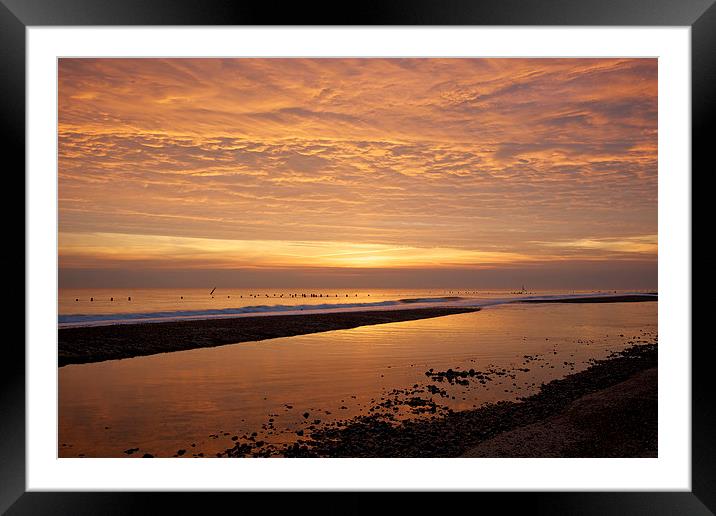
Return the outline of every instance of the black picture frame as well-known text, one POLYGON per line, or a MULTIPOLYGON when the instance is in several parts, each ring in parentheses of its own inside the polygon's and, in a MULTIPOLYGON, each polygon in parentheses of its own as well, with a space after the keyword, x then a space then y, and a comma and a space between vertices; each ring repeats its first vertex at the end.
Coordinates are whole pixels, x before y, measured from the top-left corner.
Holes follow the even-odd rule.
MULTIPOLYGON (((716 71, 716 0, 440 0, 386 0, 339 4, 291 2, 281 6, 270 2, 210 0, 197 1, 125 0, 0 0, 0 106, 4 137, 0 142, 6 162, 16 163, 5 171, 18 176, 17 170, 25 166, 25 32, 28 27, 80 25, 382 25, 641 26, 691 26, 692 90, 692 162, 705 164, 711 144, 706 130, 714 121, 716 71)), ((716 509, 716 436, 710 392, 710 342, 692 346, 692 492, 593 493, 485 493, 477 495, 483 508, 494 503, 539 514, 713 514, 716 509)), ((190 498, 182 493, 111 493, 25 492, 25 350, 19 338, 5 340, 0 415, 0 511, 12 514, 117 514, 146 512, 158 501, 163 509, 180 506, 182 514, 207 505, 206 495, 190 498)), ((372 511, 375 503, 368 494, 350 493, 350 501, 320 505, 322 509, 340 513, 372 511)), ((25 268, 24 244, 21 252, 1 259, 6 268, 25 268)), ((412 495, 411 499, 427 512, 443 503, 428 501, 423 495, 412 495)), ((17 219, 17 208, 4 203, 5 220, 17 219)), ((24 190, 24 180, 12 196, 19 198, 24 190)), ((453 498, 459 508, 464 497, 453 498)), ((24 235, 24 224, 14 229, 24 235)), ((473 498, 465 508, 475 507, 473 498)), ((212 494, 226 498, 232 494, 212 494)))

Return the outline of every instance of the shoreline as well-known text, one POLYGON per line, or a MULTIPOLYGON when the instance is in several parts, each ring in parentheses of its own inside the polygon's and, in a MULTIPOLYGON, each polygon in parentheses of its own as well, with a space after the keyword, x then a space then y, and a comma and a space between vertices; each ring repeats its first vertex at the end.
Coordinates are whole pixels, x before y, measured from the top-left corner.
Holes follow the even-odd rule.
POLYGON ((134 324, 62 328, 58 329, 58 368, 66 365, 97 362, 247 342, 353 328, 363 326, 417 320, 478 311, 480 307, 434 307, 396 310, 381 310, 293 315, 274 315, 134 324))
POLYGON ((375 302, 338 304, 253 306, 172 311, 111 313, 101 314, 61 314, 58 318, 58 329, 137 324, 152 324, 165 322, 196 321, 212 319, 228 319, 250 317, 289 315, 301 315, 418 309, 437 308, 483 308, 506 304, 533 303, 604 303, 658 301, 658 293, 627 293, 623 294, 600 293, 590 294, 553 295, 499 298, 442 297, 436 298, 410 298, 375 302))
POLYGON ((375 416, 358 416, 339 428, 319 429, 293 445, 280 449, 255 450, 243 443, 225 452, 227 457, 258 456, 311 457, 554 457, 658 457, 657 379, 658 351, 656 343, 632 346, 603 360, 596 361, 586 370, 543 384, 539 392, 515 402, 500 402, 465 411, 450 411, 431 419, 408 420, 396 425, 375 416))
MULTIPOLYGON (((73 364, 91 363, 217 346, 354 328, 362 326, 417 320, 478 311, 489 306, 447 306, 425 307, 335 312, 318 312, 298 314, 266 314, 236 317, 178 320, 95 326, 58 327, 58 367, 73 364)), ((516 299, 503 304, 584 303, 658 302, 658 295, 637 295, 590 296, 554 299, 516 299)))

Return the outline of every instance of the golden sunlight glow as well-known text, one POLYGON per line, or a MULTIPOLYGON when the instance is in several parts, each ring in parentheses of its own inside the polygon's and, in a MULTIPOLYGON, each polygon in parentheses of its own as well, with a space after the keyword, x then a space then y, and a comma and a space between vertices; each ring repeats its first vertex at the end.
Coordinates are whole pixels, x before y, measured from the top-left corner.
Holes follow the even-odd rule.
POLYGON ((261 240, 227 240, 104 233, 85 234, 63 233, 59 244, 62 266, 69 267, 91 263, 110 263, 114 265, 156 261, 160 262, 166 267, 209 267, 213 268, 310 266, 315 267, 437 267, 448 265, 473 266, 495 265, 532 260, 529 256, 512 253, 439 248, 395 247, 378 244, 366 244, 342 242, 300 242, 261 240), (93 242, 87 246, 88 237, 93 242))

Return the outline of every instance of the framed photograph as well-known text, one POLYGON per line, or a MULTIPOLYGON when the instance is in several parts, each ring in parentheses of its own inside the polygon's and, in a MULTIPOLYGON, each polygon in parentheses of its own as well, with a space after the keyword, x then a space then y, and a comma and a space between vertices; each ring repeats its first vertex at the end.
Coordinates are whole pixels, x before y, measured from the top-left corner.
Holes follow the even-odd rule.
POLYGON ((530 492, 519 499, 533 512, 600 514, 607 512, 711 514, 715 510, 713 425, 705 381, 710 352, 691 344, 691 163, 706 152, 705 126, 712 120, 716 9, 711 2, 395 2, 358 11, 348 20, 312 10, 214 3, 161 5, 2 0, 2 98, 6 153, 25 163, 25 343, 11 348, 3 397, 1 509, 12 514, 134 512, 163 491, 351 491, 356 511, 369 510, 368 491, 530 492))

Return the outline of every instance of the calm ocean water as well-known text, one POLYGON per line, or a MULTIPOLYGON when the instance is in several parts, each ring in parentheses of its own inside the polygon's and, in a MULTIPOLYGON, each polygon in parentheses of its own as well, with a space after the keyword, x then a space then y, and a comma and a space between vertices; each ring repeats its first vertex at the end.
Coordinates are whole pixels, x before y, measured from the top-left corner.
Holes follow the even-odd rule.
MULTIPOLYGON (((59 457, 76 457, 173 456, 180 450, 188 450, 184 456, 212 456, 233 446, 232 437, 258 432, 256 439, 275 444, 290 442, 316 418, 326 424, 366 413, 393 389, 430 384, 426 370, 507 368, 516 376, 497 377, 485 386, 438 385, 450 394, 435 399, 457 411, 490 402, 510 400, 536 392, 540 384, 586 368, 590 360, 604 357, 635 342, 655 341, 657 333, 657 302, 642 303, 499 305, 475 312, 421 320, 380 325, 89 364, 71 365, 59 368, 59 457), (534 357, 526 368, 523 363, 527 355, 534 357)), ((177 291, 135 293, 145 306, 170 308, 177 291)), ((372 291, 370 298, 386 299, 428 292, 372 291)), ((195 292, 194 306, 216 302, 206 300, 207 291, 195 292)), ((367 292, 361 292, 361 299, 368 299, 367 292)), ((445 290, 439 294, 459 294, 445 290)))
POLYGON ((422 289, 375 289, 371 290, 343 289, 237 289, 217 288, 213 293, 208 289, 60 289, 58 299, 58 322, 61 326, 165 320, 185 318, 199 318, 302 311, 392 307, 409 304, 413 307, 418 302, 424 305, 449 304, 487 304, 502 299, 551 295, 591 294, 601 292, 614 293, 618 291, 527 291, 523 293, 507 290, 480 291, 476 290, 422 289))

